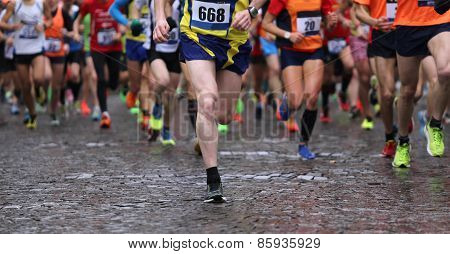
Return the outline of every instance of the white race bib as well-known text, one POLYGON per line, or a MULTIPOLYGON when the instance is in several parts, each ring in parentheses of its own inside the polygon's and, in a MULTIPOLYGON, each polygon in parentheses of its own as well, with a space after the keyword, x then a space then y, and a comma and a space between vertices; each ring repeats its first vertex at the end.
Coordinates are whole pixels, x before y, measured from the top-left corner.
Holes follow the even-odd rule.
POLYGON ((19 38, 24 39, 37 39, 39 36, 38 32, 35 28, 35 25, 24 25, 21 29, 19 33, 19 38))
POLYGON ((386 15, 388 19, 390 22, 394 21, 396 15, 397 9, 397 1, 395 0, 388 0, 386 6, 386 15))
POLYGON ((217 3, 205 2, 194 0, 192 4, 192 10, 191 25, 197 27, 204 29, 211 30, 227 30, 230 25, 230 15, 231 3, 217 3))
POLYGON ((113 43, 114 37, 116 33, 115 29, 113 28, 109 29, 107 29, 99 31, 97 35, 97 41, 99 44, 100 45, 106 46, 114 44, 113 43))
POLYGON ((346 46, 346 41, 343 39, 336 39, 332 40, 329 40, 327 44, 329 52, 332 54, 336 55, 340 53, 346 46))
POLYGON ((299 12, 297 16, 297 31, 301 33, 305 36, 309 36, 318 34, 320 30, 322 16, 317 16, 307 17, 303 16, 302 12, 299 12))
POLYGON ((59 52, 61 49, 61 40, 55 39, 50 38, 45 40, 44 48, 46 52, 59 52))

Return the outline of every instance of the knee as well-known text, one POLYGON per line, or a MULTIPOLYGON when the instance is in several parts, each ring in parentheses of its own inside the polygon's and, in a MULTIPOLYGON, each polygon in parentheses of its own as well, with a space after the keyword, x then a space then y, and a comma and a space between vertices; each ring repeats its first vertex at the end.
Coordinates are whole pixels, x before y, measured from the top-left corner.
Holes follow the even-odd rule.
POLYGON ((270 66, 269 69, 269 77, 279 77, 280 73, 280 67, 278 66, 270 66))
POLYGON ((297 96, 299 97, 294 97, 288 98, 288 101, 289 109, 296 110, 301 106, 303 98, 302 96, 297 96))
POLYGON ((415 87, 411 86, 404 86, 404 84, 401 88, 400 93, 400 97, 406 98, 410 99, 415 97, 416 93, 416 91, 415 87))
POLYGON ((445 82, 445 87, 446 89, 450 89, 449 87, 450 83, 450 65, 448 65, 444 67, 439 67, 438 65, 437 72, 438 78, 441 84, 442 82, 443 86, 445 82))
POLYGON ((380 93, 382 101, 386 101, 389 102, 393 101, 395 96, 393 91, 392 91, 388 89, 382 89, 384 90, 380 93))
POLYGON ((217 97, 216 97, 212 95, 204 95, 206 96, 201 96, 198 100, 198 113, 202 115, 208 119, 213 120, 215 117, 215 112, 217 104, 217 97))
POLYGON ((318 93, 313 93, 311 94, 307 94, 306 97, 306 105, 308 109, 315 109, 317 107, 318 99, 318 93))

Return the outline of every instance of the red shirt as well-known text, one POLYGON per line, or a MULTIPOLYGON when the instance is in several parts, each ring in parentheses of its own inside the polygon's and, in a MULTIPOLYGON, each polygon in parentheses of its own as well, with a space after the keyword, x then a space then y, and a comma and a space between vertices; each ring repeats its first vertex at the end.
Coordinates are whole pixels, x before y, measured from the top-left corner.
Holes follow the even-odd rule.
POLYGON ((118 51, 122 51, 122 45, 120 41, 116 42, 112 41, 112 39, 119 31, 119 26, 117 22, 111 17, 108 11, 114 0, 84 0, 80 12, 82 16, 83 16, 89 13, 91 14, 91 51, 110 52, 118 51))
MULTIPOLYGON (((343 26, 341 22, 339 20, 337 24, 333 29, 329 30, 325 28, 324 29, 324 36, 325 36, 324 40, 330 40, 338 38, 346 39, 347 40, 350 34, 350 29, 343 26)), ((322 8, 324 13, 331 13, 339 10, 339 1, 337 0, 323 0, 323 6, 322 8)), ((350 14, 350 8, 347 8, 344 12, 343 14, 345 18, 350 20, 351 19, 350 14)))

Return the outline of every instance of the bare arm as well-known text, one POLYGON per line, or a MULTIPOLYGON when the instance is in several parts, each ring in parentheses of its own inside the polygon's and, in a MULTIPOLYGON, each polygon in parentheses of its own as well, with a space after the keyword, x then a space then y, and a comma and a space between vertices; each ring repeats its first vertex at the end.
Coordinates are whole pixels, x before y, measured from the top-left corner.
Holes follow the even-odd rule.
POLYGON ((368 6, 356 3, 354 3, 354 8, 356 16, 360 21, 366 24, 371 26, 375 26, 377 22, 377 19, 373 18, 370 16, 368 6))
POLYGON ((16 30, 20 28, 21 26, 21 24, 8 24, 9 20, 12 16, 14 12, 15 5, 15 1, 10 1, 7 6, 6 11, 0 22, 0 28, 6 30, 16 30))
POLYGON ((43 3, 44 16, 45 18, 44 24, 44 28, 48 28, 52 26, 53 22, 53 18, 51 13, 51 9, 48 4, 46 0, 44 0, 43 3))
POLYGON ((278 37, 282 38, 289 39, 291 42, 296 43, 300 42, 304 37, 300 32, 292 32, 281 29, 272 22, 275 20, 276 16, 268 12, 267 11, 263 19, 262 24, 263 29, 272 34, 273 34, 278 37))

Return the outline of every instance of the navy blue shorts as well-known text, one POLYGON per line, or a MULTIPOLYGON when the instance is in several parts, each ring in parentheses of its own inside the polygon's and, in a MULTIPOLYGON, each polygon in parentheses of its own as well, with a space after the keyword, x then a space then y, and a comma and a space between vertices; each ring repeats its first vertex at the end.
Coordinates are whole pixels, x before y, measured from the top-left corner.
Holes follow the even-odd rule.
MULTIPOLYGON (((396 41, 396 30, 395 30, 388 32, 384 32, 374 29, 372 31, 372 43, 370 43, 370 55, 373 56, 387 58, 395 58, 396 56, 396 49, 395 45, 396 41)), ((368 49, 369 51, 369 46, 368 49)))
POLYGON ((284 69, 289 66, 301 66, 308 60, 324 60, 324 53, 323 48, 320 48, 313 52, 302 52, 285 49, 284 50, 282 47, 280 56, 281 62, 281 69, 284 69))
POLYGON ((249 65, 249 59, 252 48, 248 39, 244 44, 234 41, 225 40, 214 36, 197 34, 198 39, 198 43, 183 33, 181 33, 181 37, 180 59, 181 62, 197 60, 211 60, 215 61, 216 71, 223 70, 228 70, 241 75, 246 71, 249 65))
MULTIPOLYGON (((405 57, 420 56, 426 56, 430 54, 427 44, 433 37, 442 32, 450 32, 450 23, 446 23, 442 24, 429 26, 397 26, 397 30, 396 49, 398 54, 405 57)), ((447 54, 450 52, 446 52, 447 54)))
POLYGON ((127 39, 126 42, 126 53, 127 59, 131 60, 132 61, 137 61, 142 63, 146 61, 147 61, 147 50, 143 47, 144 43, 143 42, 127 39))

